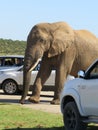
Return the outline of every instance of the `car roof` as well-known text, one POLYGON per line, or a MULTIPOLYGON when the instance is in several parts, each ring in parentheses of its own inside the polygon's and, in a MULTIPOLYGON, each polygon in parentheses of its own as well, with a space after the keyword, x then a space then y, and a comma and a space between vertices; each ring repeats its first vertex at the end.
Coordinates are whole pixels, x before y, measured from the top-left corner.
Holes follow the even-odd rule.
POLYGON ((24 58, 24 56, 22 55, 2 55, 4 56, 0 56, 0 58, 24 58))

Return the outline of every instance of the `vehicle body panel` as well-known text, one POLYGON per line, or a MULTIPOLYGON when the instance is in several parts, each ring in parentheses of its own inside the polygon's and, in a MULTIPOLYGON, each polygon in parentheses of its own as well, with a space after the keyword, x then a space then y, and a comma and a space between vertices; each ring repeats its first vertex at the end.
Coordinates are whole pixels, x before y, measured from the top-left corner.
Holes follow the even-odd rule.
POLYGON ((91 64, 85 72, 81 73, 81 74, 79 78, 75 78, 74 80, 70 81, 69 80, 66 84, 65 82, 64 88, 62 92, 60 97, 61 107, 61 111, 63 114, 64 107, 64 103, 66 99, 65 97, 70 96, 71 96, 76 104, 78 109, 81 116, 86 116, 93 117, 98 116, 98 59, 91 64))
MULTIPOLYGON (((9 70, 6 71, 5 69, 3 72, 3 69, 0 73, 1 73, 0 76, 0 84, 2 84, 5 80, 10 79, 14 80, 18 85, 22 85, 23 83, 23 71, 11 70, 7 71, 9 70)), ((48 85, 54 86, 55 80, 55 71, 52 71, 50 76, 48 80, 46 81, 45 85, 50 86, 48 85)), ((38 72, 36 69, 36 71, 32 71, 31 77, 31 81, 30 85, 33 85, 34 82, 38 72)))

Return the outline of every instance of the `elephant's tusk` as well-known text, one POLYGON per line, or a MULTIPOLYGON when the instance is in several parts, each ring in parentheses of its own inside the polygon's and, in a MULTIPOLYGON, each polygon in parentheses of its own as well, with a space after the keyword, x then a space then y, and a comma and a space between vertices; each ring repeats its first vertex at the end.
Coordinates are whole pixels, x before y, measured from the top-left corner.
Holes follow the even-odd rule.
POLYGON ((40 57, 35 64, 29 69, 29 73, 30 72, 36 67, 40 60, 40 57))

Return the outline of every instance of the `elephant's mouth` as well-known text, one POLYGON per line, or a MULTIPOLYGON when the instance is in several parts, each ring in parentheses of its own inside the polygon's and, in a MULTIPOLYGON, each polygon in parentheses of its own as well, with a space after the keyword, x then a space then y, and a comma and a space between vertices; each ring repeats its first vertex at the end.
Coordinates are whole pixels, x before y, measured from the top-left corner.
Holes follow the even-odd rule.
POLYGON ((40 58, 32 65, 31 66, 29 70, 29 72, 30 72, 36 67, 40 60, 40 58))

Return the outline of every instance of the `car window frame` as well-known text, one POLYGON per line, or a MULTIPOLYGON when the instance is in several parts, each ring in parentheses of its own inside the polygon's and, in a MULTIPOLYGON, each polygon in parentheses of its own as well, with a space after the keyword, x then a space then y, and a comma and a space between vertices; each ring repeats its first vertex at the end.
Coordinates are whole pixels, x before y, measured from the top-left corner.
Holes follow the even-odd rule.
POLYGON ((98 60, 91 66, 90 67, 85 73, 84 79, 97 79, 98 78, 97 74, 96 76, 92 75, 91 74, 91 73, 98 64, 98 60))

